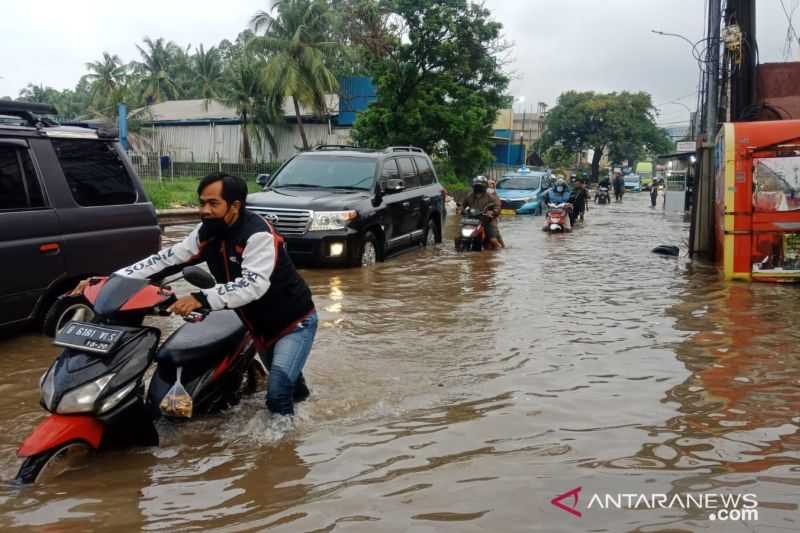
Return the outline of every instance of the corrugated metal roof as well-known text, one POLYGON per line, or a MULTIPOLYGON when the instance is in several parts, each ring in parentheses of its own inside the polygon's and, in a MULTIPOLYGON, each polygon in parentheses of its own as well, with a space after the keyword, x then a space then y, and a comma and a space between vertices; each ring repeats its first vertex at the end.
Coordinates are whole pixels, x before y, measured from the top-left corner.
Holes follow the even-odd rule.
MULTIPOLYGON (((195 99, 163 102, 134 110, 130 113, 131 117, 149 122, 200 121, 212 122, 216 121, 235 120, 239 118, 235 109, 215 100, 195 99)), ((339 99, 338 95, 330 94, 325 98, 327 99, 328 115, 338 115, 339 99)), ((283 103, 284 117, 295 117, 294 107, 291 98, 287 97, 283 103)), ((312 110, 301 105, 300 110, 301 116, 313 116, 312 110)))

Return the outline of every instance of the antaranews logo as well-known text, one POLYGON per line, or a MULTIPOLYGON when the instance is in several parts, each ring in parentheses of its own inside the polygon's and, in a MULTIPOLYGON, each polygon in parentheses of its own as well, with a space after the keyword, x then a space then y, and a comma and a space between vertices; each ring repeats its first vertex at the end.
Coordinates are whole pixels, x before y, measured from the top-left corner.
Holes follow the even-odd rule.
MULTIPOLYGON (((758 497, 753 493, 739 494, 704 493, 700 494, 628 493, 594 493, 589 499, 585 509, 612 510, 668 509, 701 510, 708 511, 708 520, 727 521, 758 521, 758 497)), ((551 504, 579 518, 584 514, 580 509, 580 498, 582 487, 578 486, 551 499, 551 504)))

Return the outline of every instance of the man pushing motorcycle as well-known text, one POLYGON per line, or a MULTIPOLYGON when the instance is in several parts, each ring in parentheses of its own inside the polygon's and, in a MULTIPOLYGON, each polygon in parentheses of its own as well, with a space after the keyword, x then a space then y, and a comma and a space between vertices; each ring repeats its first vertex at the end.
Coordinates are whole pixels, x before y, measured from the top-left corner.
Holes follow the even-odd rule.
MULTIPOLYGON (((200 224, 182 241, 126 268, 121 269, 114 274, 143 280, 158 275, 162 277, 181 270, 184 266, 205 262, 217 283, 213 288, 197 291, 178 299, 167 311, 186 316, 201 309, 215 310, 230 309, 234 310, 255 339, 260 354, 269 371, 266 405, 270 412, 283 415, 294 415, 294 402, 304 400, 309 393, 301 372, 310 352, 317 329, 317 315, 310 290, 295 268, 286 250, 283 239, 266 220, 245 208, 248 184, 239 177, 217 172, 205 177, 198 186, 200 224)), ((82 280, 72 294, 80 295, 90 280, 82 280)))

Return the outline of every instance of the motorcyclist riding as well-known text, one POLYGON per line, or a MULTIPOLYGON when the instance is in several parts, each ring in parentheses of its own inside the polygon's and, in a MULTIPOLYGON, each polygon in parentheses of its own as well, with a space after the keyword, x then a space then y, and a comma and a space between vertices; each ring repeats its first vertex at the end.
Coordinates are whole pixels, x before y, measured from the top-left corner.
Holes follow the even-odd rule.
POLYGON ((563 178, 559 178, 554 187, 545 192, 544 196, 545 202, 554 204, 569 203, 571 192, 567 186, 565 181, 563 178))
MULTIPOLYGON (((283 239, 265 219, 245 208, 248 184, 238 177, 220 173, 207 176, 198 185, 200 223, 184 240, 114 274, 141 279, 178 272, 183 266, 205 262, 218 284, 212 288, 194 292, 178 299, 167 311, 185 316, 201 308, 213 310, 233 309, 253 336, 262 359, 270 371, 266 405, 273 414, 294 415, 294 403, 309 395, 301 373, 310 351, 317 327, 317 315, 309 288, 296 270, 286 250, 283 239)), ((89 281, 84 279, 72 293, 81 294, 89 281)))
POLYGON ((484 225, 484 229, 486 233, 487 242, 487 248, 492 249, 497 249, 501 247, 498 237, 497 219, 500 212, 500 205, 497 201, 497 196, 488 193, 488 180, 485 176, 479 175, 472 180, 473 190, 465 199, 460 209, 461 212, 468 208, 474 208, 479 210, 485 216, 484 225))

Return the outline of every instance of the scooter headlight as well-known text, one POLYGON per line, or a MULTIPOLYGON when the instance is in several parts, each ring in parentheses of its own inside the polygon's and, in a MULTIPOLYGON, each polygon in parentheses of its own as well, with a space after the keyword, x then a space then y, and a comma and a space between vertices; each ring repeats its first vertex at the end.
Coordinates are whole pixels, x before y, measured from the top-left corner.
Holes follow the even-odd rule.
POLYGON ((463 226, 461 229, 461 233, 462 237, 468 238, 471 237, 474 232, 476 228, 477 227, 471 226, 463 226))
POLYGON ((41 396, 41 400, 43 404, 48 411, 52 411, 53 407, 52 403, 54 398, 55 391, 54 378, 55 371, 51 366, 43 375, 40 384, 41 396))
POLYGON ((64 395, 58 405, 57 413, 62 414, 72 414, 92 411, 92 408, 99 395, 115 375, 113 373, 102 376, 94 381, 77 388, 64 395))
POLYGON ((98 412, 102 414, 114 408, 135 389, 138 381, 134 380, 127 385, 104 400, 98 412))

